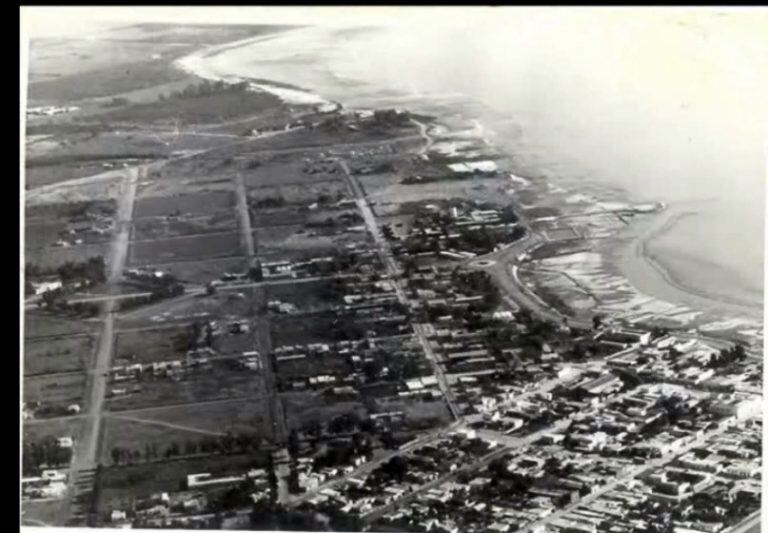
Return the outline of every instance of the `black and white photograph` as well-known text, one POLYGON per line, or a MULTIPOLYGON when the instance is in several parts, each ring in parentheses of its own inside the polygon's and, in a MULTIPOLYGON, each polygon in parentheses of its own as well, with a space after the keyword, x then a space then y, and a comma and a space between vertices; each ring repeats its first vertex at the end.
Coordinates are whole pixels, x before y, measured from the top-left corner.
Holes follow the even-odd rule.
POLYGON ((20 6, 20 433, 20 523, 30 533, 54 528, 453 533, 758 533, 761 528, 765 230, 768 171, 768 7, 172 6, 20 6))

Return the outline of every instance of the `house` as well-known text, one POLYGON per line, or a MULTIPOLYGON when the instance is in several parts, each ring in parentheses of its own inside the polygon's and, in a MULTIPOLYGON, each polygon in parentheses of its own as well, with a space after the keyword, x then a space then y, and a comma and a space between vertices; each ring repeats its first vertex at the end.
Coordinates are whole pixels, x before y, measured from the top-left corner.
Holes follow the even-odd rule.
POLYGON ((52 281, 34 282, 31 283, 35 295, 41 295, 44 293, 59 289, 60 289, 64 286, 60 280, 50 280, 52 281))

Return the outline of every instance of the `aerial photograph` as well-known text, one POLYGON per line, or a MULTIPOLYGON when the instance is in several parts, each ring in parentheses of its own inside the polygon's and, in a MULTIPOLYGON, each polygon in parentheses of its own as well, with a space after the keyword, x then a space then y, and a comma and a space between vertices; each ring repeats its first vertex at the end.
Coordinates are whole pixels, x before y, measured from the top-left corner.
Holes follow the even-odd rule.
POLYGON ((22 526, 196 530, 488 533, 758 533, 761 527, 765 212, 768 148, 768 9, 759 7, 473 7, 21 6, 20 223, 20 520, 22 526))

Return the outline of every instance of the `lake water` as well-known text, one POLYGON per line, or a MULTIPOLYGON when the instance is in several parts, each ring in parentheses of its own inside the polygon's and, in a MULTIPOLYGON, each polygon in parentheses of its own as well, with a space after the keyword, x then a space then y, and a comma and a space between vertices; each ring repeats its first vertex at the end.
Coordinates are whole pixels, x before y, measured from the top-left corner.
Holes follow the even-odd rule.
POLYGON ((571 185, 596 182, 624 190, 632 200, 664 201, 673 210, 686 213, 648 239, 644 250, 679 284, 677 293, 659 286, 636 264, 625 272, 629 279, 648 294, 697 305, 707 298, 713 306, 726 299, 758 314, 762 312, 764 223, 768 102, 768 26, 764 13, 720 14, 704 11, 693 14, 659 11, 629 18, 614 11, 577 10, 562 14, 557 10, 534 14, 491 10, 496 14, 443 24, 403 24, 377 30, 301 29, 203 58, 209 74, 267 78, 298 85, 353 106, 384 102, 426 109, 434 102, 451 102, 457 112, 476 115, 493 134, 495 143, 508 149, 522 166, 571 185))

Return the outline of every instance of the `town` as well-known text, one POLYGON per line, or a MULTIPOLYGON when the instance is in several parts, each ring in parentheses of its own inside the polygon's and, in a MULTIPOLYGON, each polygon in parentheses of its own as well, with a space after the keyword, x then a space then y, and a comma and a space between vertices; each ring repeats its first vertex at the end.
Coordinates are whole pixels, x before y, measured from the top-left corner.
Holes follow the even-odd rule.
MULTIPOLYGON (((758 346, 656 321, 569 310, 516 275, 559 246, 590 245, 589 236, 568 226, 558 233, 519 194, 546 196, 545 182, 516 178, 503 158, 486 146, 440 151, 463 131, 403 109, 348 109, 340 105, 288 104, 268 92, 247 85, 195 81, 181 76, 142 88, 156 99, 133 102, 128 90, 29 108, 28 131, 66 140, 41 157, 28 149, 27 175, 22 486, 23 508, 27 524, 133 528, 465 532, 728 532, 760 511, 762 428, 762 349, 758 346), (91 179, 51 179, 51 165, 35 159, 58 158, 59 165, 99 165, 91 179), (157 141, 172 123, 177 130, 172 144, 157 141), (83 136, 90 121, 114 124, 83 136), (128 152, 111 152, 115 135, 128 152), (167 95, 165 85, 189 87, 167 95)), ((198 43, 215 44, 224 36, 198 27, 198 43)), ((156 47, 128 29, 126 36, 142 47, 156 47)), ((599 217, 628 216, 626 207, 599 217)))

